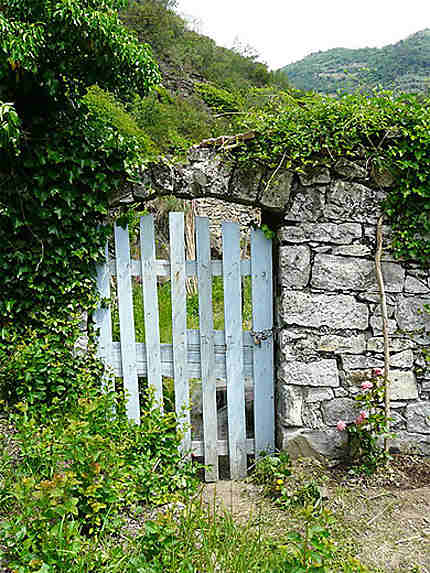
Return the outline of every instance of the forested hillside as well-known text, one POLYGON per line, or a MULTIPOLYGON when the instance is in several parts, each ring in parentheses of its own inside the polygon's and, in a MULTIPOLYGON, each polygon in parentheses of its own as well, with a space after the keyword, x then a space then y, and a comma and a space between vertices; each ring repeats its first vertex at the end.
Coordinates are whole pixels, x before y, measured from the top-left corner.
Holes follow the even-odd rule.
POLYGON ((97 90, 91 90, 89 97, 93 105, 116 117, 121 128, 139 136, 146 150, 156 153, 182 153, 192 144, 206 138, 236 132, 236 118, 252 107, 264 106, 282 91, 288 89, 288 80, 284 73, 269 71, 266 65, 258 61, 258 57, 254 51, 247 47, 231 50, 219 46, 211 39, 192 30, 192 26, 175 12, 176 0, 143 0, 134 2, 121 15, 123 22, 138 35, 139 40, 150 44, 162 75, 162 85, 156 88, 149 96, 137 97, 132 105, 124 109, 97 90), (125 111, 132 117, 126 117, 125 111))
POLYGON ((351 92, 357 89, 370 89, 380 87, 397 92, 419 93, 428 91, 430 83, 430 29, 426 29, 394 44, 380 48, 348 49, 338 48, 312 54, 297 62, 285 66, 282 71, 286 73, 291 84, 300 89, 329 94, 335 94, 338 90, 351 92))

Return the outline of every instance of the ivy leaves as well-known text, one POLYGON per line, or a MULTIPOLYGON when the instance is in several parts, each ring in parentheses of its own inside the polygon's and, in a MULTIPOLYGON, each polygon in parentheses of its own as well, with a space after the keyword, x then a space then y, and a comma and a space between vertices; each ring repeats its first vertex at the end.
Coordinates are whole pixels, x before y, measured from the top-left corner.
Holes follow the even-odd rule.
POLYGON ((144 150, 137 133, 124 123, 121 106, 115 98, 132 99, 136 92, 145 95, 151 86, 159 82, 159 72, 149 49, 121 24, 117 10, 126 4, 121 0, 0 0, 0 148, 9 152, 0 154, 0 304, 0 328, 5 339, 18 327, 42 324, 42 311, 49 309, 51 314, 68 315, 72 309, 90 309, 94 303, 94 265, 106 236, 102 224, 106 218, 110 196, 130 179, 135 177, 142 166, 144 150), (119 123, 112 120, 113 113, 103 114, 85 96, 89 87, 97 82, 103 91, 106 101, 119 115, 119 123), (4 307, 12 303, 13 313, 4 307))
POLYGON ((284 100, 281 107, 272 111, 261 110, 248 114, 241 120, 243 128, 252 129, 259 133, 258 137, 240 149, 239 160, 246 164, 262 164, 272 168, 278 166, 282 157, 285 168, 301 171, 323 164, 334 164, 339 157, 363 161, 369 167, 392 174, 393 183, 384 202, 384 209, 394 229, 394 246, 398 256, 414 260, 424 266, 430 265, 430 98, 417 95, 403 95, 395 98, 390 92, 383 92, 373 96, 357 94, 343 96, 337 99, 308 94, 284 100))

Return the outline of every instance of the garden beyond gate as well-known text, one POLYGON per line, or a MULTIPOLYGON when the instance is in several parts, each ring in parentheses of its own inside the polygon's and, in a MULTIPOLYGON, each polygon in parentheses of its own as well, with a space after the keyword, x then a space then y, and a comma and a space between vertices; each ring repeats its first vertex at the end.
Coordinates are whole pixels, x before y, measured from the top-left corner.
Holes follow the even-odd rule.
POLYGON ((183 450, 203 458, 207 467, 205 475, 207 481, 217 481, 219 456, 229 456, 230 478, 236 479, 247 475, 247 456, 274 450, 274 366, 272 330, 273 326, 272 246, 261 230, 251 230, 250 259, 241 259, 240 232, 239 225, 231 222, 222 223, 222 260, 211 260, 209 220, 201 216, 195 219, 196 260, 185 261, 184 213, 169 213, 170 260, 156 259, 154 222, 151 214, 140 218, 140 259, 131 259, 128 227, 115 226, 115 260, 109 260, 109 250, 106 246, 106 263, 98 267, 98 287, 103 301, 117 296, 120 342, 112 341, 112 307, 103 303, 97 312, 96 323, 99 333, 99 355, 116 378, 122 378, 127 397, 128 417, 140 423, 139 378, 145 378, 154 391, 155 400, 163 408, 163 377, 173 378, 175 408, 184 432, 183 450), (158 290, 160 282, 170 280, 171 297, 172 344, 160 343, 158 290), (214 330, 212 293, 213 277, 222 277, 225 330, 214 330), (191 277, 195 277, 198 293, 198 329, 187 329, 187 305, 186 282, 191 277), (138 284, 143 295, 145 342, 136 342, 133 302, 134 285, 138 284), (250 276, 250 295, 252 303, 252 330, 245 331, 242 325, 242 277, 250 276), (193 436, 191 401, 196 398, 195 380, 201 392, 203 437, 193 436), (219 435, 217 397, 222 391, 226 395, 227 439, 219 435), (247 436, 246 411, 249 407, 248 396, 253 397, 253 437, 247 436))

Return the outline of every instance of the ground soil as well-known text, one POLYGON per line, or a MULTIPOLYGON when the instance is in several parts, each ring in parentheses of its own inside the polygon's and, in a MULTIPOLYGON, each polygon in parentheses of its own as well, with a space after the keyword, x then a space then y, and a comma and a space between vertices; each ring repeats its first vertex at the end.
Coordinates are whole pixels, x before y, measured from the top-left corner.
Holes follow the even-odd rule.
MULTIPOLYGON (((430 459, 416 456, 398 456, 393 459, 390 468, 368 478, 358 478, 349 474, 346 468, 325 469, 316 462, 305 460, 299 463, 299 470, 292 475, 293 487, 314 478, 323 483, 324 505, 333 512, 337 518, 336 532, 339 542, 351 548, 351 554, 355 556, 372 571, 388 573, 430 573, 430 459)), ((262 487, 254 485, 249 479, 244 481, 221 481, 216 484, 207 484, 204 488, 204 497, 207 502, 229 509, 239 521, 253 520, 274 536, 295 526, 287 512, 279 508, 269 499, 263 496, 262 487)))

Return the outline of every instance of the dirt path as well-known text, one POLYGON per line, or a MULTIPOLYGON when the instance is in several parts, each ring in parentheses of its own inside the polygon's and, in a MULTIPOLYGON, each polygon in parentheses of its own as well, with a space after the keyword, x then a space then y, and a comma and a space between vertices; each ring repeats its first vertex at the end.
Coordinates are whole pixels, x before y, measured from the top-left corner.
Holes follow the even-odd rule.
MULTIPOLYGON (((430 573, 430 486, 413 489, 390 489, 374 487, 339 487, 327 487, 326 506, 333 511, 337 519, 337 532, 340 537, 339 541, 351 546, 351 550, 355 552, 356 557, 370 568, 388 573, 412 573, 414 566, 420 566, 419 573, 430 573)), ((275 536, 292 526, 296 526, 289 517, 288 513, 279 509, 262 496, 260 487, 246 481, 242 482, 221 481, 216 484, 207 484, 204 488, 203 499, 211 505, 215 502, 219 510, 223 507, 230 511, 238 521, 244 522, 250 519, 275 536)))

